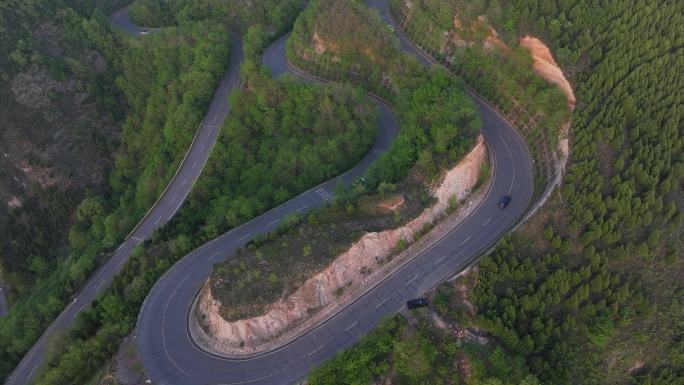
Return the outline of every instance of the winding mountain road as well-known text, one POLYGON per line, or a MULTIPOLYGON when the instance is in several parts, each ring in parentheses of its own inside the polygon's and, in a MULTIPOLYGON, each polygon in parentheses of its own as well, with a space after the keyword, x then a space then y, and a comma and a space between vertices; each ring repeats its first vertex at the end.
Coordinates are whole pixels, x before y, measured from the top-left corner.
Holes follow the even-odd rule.
MULTIPOLYGON (((211 272, 213 264, 223 261, 255 235, 272 230, 277 223, 290 213, 314 208, 325 204, 331 189, 340 178, 347 183, 363 173, 372 160, 389 147, 391 138, 399 129, 397 120, 389 108, 380 102, 380 137, 373 148, 359 164, 343 175, 314 188, 190 253, 170 269, 151 290, 138 323, 137 343, 146 369, 155 384, 171 385, 228 384, 290 384, 304 378, 310 369, 333 357, 337 352, 356 343, 359 337, 370 332, 382 317, 395 313, 404 308, 406 301, 447 278, 487 248, 493 245, 525 211, 532 193, 533 186, 531 160, 523 140, 510 125, 485 103, 475 98, 478 111, 484 123, 483 132, 494 155, 494 176, 490 193, 479 206, 462 224, 334 315, 284 346, 268 352, 241 359, 223 357, 204 350, 195 344, 188 331, 188 316, 193 300, 211 272), (498 199, 507 194, 514 198, 505 211, 498 208, 498 199)), ((266 49, 262 61, 276 77, 289 71, 285 61, 285 36, 266 49)), ((399 33, 403 49, 415 54, 420 62, 428 66, 432 62, 399 33)), ((388 23, 387 9, 383 1, 371 1, 388 23)))
MULTIPOLYGON (((398 121, 390 109, 381 102, 376 102, 380 111, 378 136, 371 150, 353 169, 300 195, 189 253, 168 270, 157 282, 143 305, 136 330, 138 346, 146 369, 155 384, 178 385, 213 384, 290 384, 306 376, 310 369, 331 358, 340 350, 356 343, 359 337, 370 332, 383 316, 393 314, 405 307, 405 301, 442 281, 496 242, 520 217, 527 207, 533 188, 531 160, 524 141, 496 111, 477 98, 473 98, 484 124, 483 132, 494 155, 494 173, 490 193, 470 216, 456 228, 333 316, 281 348, 246 359, 230 359, 211 354, 199 348, 191 339, 187 330, 189 309, 196 294, 211 272, 213 264, 224 260, 255 235, 272 230, 287 214, 317 208, 331 200, 333 187, 341 180, 346 183, 361 175, 373 161, 390 146, 399 129, 398 121), (498 199, 508 193, 514 198, 506 210, 497 208, 498 199)), ((72 304, 68 306, 25 357, 6 384, 24 384, 29 382, 39 364, 43 362, 46 336, 67 327, 79 311, 93 300, 98 292, 109 284, 136 245, 171 218, 181 205, 209 155, 221 123, 229 111, 226 95, 239 84, 238 67, 242 57, 240 40, 234 37, 230 64, 217 90, 208 113, 177 175, 155 205, 108 262, 97 271, 72 304)), ((285 61, 284 43, 287 37, 282 37, 265 51, 263 61, 276 77, 289 71, 285 61)), ((124 10, 112 15, 111 22, 131 34, 139 34, 147 29, 133 26, 124 10)), ((424 55, 399 31, 398 35, 403 49, 414 54, 422 64, 429 65, 432 61, 424 55)), ((368 4, 379 9, 381 17, 390 24, 385 0, 372 0, 368 4)))

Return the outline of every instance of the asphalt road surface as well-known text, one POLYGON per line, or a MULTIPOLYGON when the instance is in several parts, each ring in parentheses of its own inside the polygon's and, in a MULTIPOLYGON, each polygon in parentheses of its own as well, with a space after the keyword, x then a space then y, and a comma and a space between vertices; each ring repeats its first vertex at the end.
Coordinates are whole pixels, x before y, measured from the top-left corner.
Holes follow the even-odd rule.
MULTIPOLYGON (((333 357, 337 352, 356 343, 359 337, 370 332, 382 317, 393 314, 404 308, 406 301, 447 278, 485 249, 493 245, 524 212, 531 196, 533 185, 531 159, 522 138, 487 104, 475 98, 477 107, 484 124, 483 132, 494 155, 494 176, 490 193, 468 219, 444 237, 333 316, 281 348, 245 359, 231 359, 212 354, 201 349, 192 341, 187 328, 189 311, 193 300, 211 272, 213 264, 223 261, 255 235, 272 230, 287 214, 321 206, 331 198, 331 191, 338 178, 320 185, 191 252, 169 270, 152 289, 142 310, 137 332, 138 346, 146 369, 155 384, 173 385, 217 384, 290 384, 305 377, 310 369, 333 357), (514 197, 506 209, 500 210, 496 204, 504 194, 514 197)), ((397 120, 387 107, 378 102, 380 112, 379 141, 360 163, 341 177, 347 183, 363 173, 372 160, 390 145, 389 140, 399 129, 397 120)), ((275 76, 288 72, 284 57, 285 36, 268 48, 262 60, 275 76)), ((400 34, 403 48, 415 54, 421 63, 429 66, 431 62, 400 34)), ((389 22, 384 1, 371 1, 371 5, 379 8, 382 16, 389 22)))
MULTIPOLYGON (((207 113, 204 118, 188 151, 176 174, 158 200, 108 260, 90 278, 78 294, 49 327, 17 366, 6 382, 7 385, 24 384, 29 382, 43 362, 47 338, 56 331, 65 329, 70 326, 78 313, 95 299, 99 293, 110 285, 113 278, 120 270, 129 257, 133 249, 171 219, 182 205, 203 168, 215 143, 221 124, 229 112, 228 94, 239 86, 239 65, 242 60, 242 44, 240 38, 232 37, 230 62, 216 90, 207 113)), ((112 24, 133 35, 139 34, 143 29, 132 25, 125 9, 114 14, 110 19, 112 24)))

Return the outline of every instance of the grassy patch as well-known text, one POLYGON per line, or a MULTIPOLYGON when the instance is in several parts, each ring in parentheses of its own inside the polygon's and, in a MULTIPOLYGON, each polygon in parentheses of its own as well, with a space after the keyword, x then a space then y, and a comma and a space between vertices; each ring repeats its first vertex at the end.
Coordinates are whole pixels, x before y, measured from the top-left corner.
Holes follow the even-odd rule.
POLYGON ((216 266, 210 279, 213 295, 222 303, 221 314, 228 322, 262 314, 268 305, 292 293, 314 274, 322 269, 350 247, 353 242, 368 232, 377 232, 398 227, 417 216, 434 201, 422 183, 414 179, 408 178, 397 185, 391 196, 387 197, 387 193, 365 194, 353 200, 340 199, 332 205, 299 217, 290 217, 275 231, 250 242, 245 250, 238 250, 234 258, 216 266), (403 196, 403 204, 390 210, 384 208, 387 201, 395 201, 394 196, 403 196))

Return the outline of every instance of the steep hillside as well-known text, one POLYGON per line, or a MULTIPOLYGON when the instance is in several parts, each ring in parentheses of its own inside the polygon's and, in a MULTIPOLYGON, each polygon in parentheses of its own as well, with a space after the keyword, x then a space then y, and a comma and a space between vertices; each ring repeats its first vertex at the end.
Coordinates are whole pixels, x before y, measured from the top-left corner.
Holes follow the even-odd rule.
POLYGON ((0 6, 0 89, 0 115, 4 118, 0 130, 0 260, 3 269, 0 279, 20 293, 29 287, 35 279, 47 273, 64 247, 68 229, 75 219, 75 207, 86 193, 103 193, 107 191, 107 175, 112 165, 113 153, 119 144, 123 109, 122 96, 114 84, 115 70, 109 54, 99 40, 112 38, 102 31, 103 14, 95 11, 96 3, 80 2, 78 7, 73 7, 67 2, 41 1, 30 3, 11 1, 0 6), (87 28, 90 33, 82 38, 75 36, 79 28, 87 28), (78 28, 73 23, 85 23, 78 28))

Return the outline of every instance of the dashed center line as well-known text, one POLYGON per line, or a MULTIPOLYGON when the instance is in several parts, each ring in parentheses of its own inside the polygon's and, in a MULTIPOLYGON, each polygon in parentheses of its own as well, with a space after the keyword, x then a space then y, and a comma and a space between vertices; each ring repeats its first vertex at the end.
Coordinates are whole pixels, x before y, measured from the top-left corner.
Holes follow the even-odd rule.
POLYGON ((386 298, 377 305, 376 304, 376 309, 383 305, 385 303, 391 298, 389 297, 386 298))
POLYGON ((327 345, 325 344, 324 344, 320 346, 309 353, 308 352, 308 356, 310 356, 314 354, 319 351, 327 345))
POLYGON ((104 280, 100 282, 95 289, 95 292, 99 292, 98 291, 105 282, 104 280))
POLYGON ((297 209, 296 211, 298 212, 306 208, 307 207, 309 206, 307 205, 303 205, 303 206, 297 209))
POLYGON ((406 283, 409 284, 416 280, 418 277, 418 276, 416 273, 411 280, 410 280, 406 283))
POLYGON ((459 244, 459 246, 461 246, 468 242, 471 238, 471 236, 469 236, 469 237, 464 240, 464 241, 459 244))
POLYGON ((494 218, 490 216, 483 224, 482 226, 485 226, 494 218))
POLYGON ((237 241, 240 241, 244 239, 250 235, 249 233, 237 239, 237 241))
POLYGON ((154 222, 154 225, 157 225, 161 219, 160 215, 159 217, 156 218, 154 222))
POLYGON ((345 327, 345 332, 346 332, 355 327, 358 323, 358 321, 354 321, 353 323, 346 328, 345 327))
POLYGON ((267 224, 267 226, 270 226, 274 224, 280 220, 281 219, 277 219, 267 224))
POLYGON ((438 260, 433 263, 436 265, 440 263, 440 262, 446 258, 446 256, 442 256, 442 257, 438 259, 438 260))

